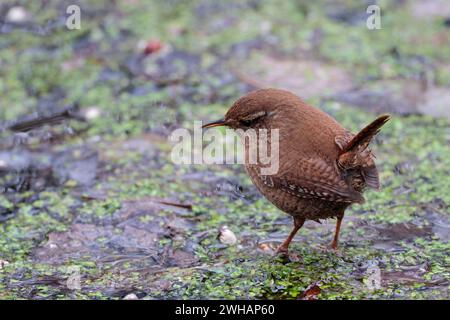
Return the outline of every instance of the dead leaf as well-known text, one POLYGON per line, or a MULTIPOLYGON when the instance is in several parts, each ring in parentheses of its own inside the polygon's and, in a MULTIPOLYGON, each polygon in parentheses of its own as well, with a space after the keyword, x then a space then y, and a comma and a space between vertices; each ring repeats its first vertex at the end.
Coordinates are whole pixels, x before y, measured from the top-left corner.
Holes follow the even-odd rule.
POLYGON ((319 298, 317 297, 321 292, 321 290, 318 284, 319 283, 314 283, 307 287, 307 288, 299 297, 298 299, 303 300, 316 300, 319 298))

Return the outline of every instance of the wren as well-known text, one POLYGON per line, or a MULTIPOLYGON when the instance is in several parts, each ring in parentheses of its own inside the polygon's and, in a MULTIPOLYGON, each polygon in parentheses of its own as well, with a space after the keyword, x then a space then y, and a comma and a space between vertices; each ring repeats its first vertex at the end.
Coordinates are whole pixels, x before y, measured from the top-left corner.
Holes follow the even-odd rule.
MULTIPOLYGON (((391 118, 388 114, 380 116, 356 134, 351 133, 325 112, 309 105, 291 92, 271 88, 253 91, 237 100, 228 111, 223 119, 204 125, 203 129, 218 126, 227 126, 233 129, 256 129, 279 130, 279 145, 278 172, 272 175, 261 175, 262 164, 250 162, 246 156, 245 168, 255 186, 268 200, 281 210, 291 215, 294 221, 293 229, 287 238, 278 248, 277 252, 286 254, 291 241, 306 220, 313 220, 318 222, 322 219, 337 218, 335 234, 330 248, 337 249, 340 229, 345 210, 352 204, 364 202, 363 193, 366 188, 380 189, 379 176, 374 160, 374 155, 368 146, 383 125, 391 118)), ((250 146, 244 142, 244 151, 248 153, 250 146)))

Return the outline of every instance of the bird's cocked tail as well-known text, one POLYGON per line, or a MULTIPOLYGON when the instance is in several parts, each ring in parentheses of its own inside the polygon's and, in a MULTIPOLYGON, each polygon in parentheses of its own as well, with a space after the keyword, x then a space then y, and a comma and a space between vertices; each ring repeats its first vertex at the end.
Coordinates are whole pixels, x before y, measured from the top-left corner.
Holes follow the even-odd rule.
POLYGON ((344 145, 341 145, 341 151, 338 157, 337 165, 346 172, 350 172, 356 169, 361 172, 365 185, 375 189, 379 189, 379 181, 378 172, 373 159, 374 157, 368 147, 373 138, 379 133, 382 126, 390 119, 390 115, 382 115, 364 128, 357 134, 351 138, 349 142, 344 145))
POLYGON ((375 120, 364 128, 356 135, 352 138, 348 144, 342 150, 341 154, 348 152, 357 151, 361 152, 365 150, 375 135, 379 133, 382 126, 390 119, 390 115, 382 115, 375 120))

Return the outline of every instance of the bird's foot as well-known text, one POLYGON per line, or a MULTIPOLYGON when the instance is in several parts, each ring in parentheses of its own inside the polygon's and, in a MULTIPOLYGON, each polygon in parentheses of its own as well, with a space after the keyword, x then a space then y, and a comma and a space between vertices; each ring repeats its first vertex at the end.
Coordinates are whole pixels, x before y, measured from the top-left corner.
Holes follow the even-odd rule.
POLYGON ((327 246, 327 249, 331 251, 337 252, 338 251, 338 247, 337 243, 333 242, 327 246))
POLYGON ((279 246, 275 252, 275 255, 284 255, 288 256, 289 254, 289 252, 288 248, 282 245, 280 246, 279 246))
POLYGON ((276 250, 275 255, 276 257, 281 259, 286 262, 295 262, 300 260, 300 256, 294 253, 290 253, 288 249, 288 248, 281 246, 276 250))

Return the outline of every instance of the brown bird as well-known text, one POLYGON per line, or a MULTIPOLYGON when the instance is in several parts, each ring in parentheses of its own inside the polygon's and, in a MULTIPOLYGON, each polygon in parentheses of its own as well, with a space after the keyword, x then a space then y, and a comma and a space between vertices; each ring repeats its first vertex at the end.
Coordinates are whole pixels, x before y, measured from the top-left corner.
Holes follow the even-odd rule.
MULTIPOLYGON (((243 130, 254 129, 260 138, 259 129, 279 129, 279 145, 278 170, 275 174, 267 175, 261 174, 261 170, 266 164, 260 161, 252 162, 248 155, 252 147, 250 139, 245 139, 244 145, 246 169, 252 181, 260 192, 279 209, 293 216, 295 226, 288 237, 278 248, 277 253, 287 253, 290 242, 306 220, 314 220, 320 223, 320 219, 337 218, 335 235, 331 245, 332 249, 337 249, 340 227, 345 211, 351 204, 365 202, 362 193, 366 187, 379 189, 379 176, 374 161, 374 156, 368 146, 383 125, 391 118, 388 114, 379 117, 355 135, 346 129, 330 116, 322 111, 307 104, 291 92, 277 89, 261 89, 250 93, 237 100, 222 119, 203 126, 203 128, 222 126, 243 130)), ((269 136, 267 140, 270 149, 275 145, 269 136)))

